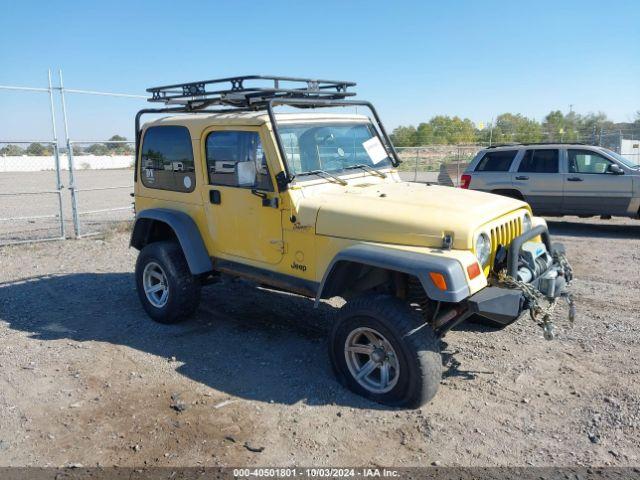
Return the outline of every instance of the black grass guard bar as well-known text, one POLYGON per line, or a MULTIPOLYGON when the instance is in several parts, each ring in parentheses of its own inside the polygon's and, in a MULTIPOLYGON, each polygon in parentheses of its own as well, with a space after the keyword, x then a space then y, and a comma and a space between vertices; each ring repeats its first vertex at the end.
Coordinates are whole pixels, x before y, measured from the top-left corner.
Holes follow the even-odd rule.
POLYGON ((538 236, 541 236, 542 240, 551 256, 553 254, 550 237, 548 229, 545 225, 539 225, 517 237, 513 240, 508 250, 507 265, 507 272, 510 277, 517 278, 519 254, 524 243, 538 236))

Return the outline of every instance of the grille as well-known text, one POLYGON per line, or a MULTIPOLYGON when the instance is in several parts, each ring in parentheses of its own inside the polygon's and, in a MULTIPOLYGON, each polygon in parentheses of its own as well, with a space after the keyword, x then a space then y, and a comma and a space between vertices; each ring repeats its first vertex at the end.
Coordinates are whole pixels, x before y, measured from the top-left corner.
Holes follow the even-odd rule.
POLYGON ((507 246, 518 236, 522 234, 522 217, 518 216, 492 228, 491 227, 490 233, 492 249, 492 259, 495 255, 498 245, 507 246))

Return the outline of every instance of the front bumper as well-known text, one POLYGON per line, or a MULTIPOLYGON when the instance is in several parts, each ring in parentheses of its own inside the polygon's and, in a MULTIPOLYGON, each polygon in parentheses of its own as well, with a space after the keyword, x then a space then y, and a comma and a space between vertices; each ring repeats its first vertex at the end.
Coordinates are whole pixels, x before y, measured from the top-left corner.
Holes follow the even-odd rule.
MULTIPOLYGON (((553 259, 551 266, 535 278, 528 283, 551 301, 559 297, 567 295, 567 287, 572 278, 571 268, 559 261, 560 256, 564 255, 564 248, 561 243, 551 244, 550 237, 546 226, 540 225, 513 240, 509 247, 507 259, 507 273, 512 279, 517 277, 519 255, 523 245, 528 241, 536 237, 540 236, 553 259)), ((524 311, 529 309, 530 305, 522 291, 514 288, 507 288, 499 285, 486 287, 469 298, 467 302, 469 315, 477 314, 499 324, 507 325, 518 319, 524 311)))

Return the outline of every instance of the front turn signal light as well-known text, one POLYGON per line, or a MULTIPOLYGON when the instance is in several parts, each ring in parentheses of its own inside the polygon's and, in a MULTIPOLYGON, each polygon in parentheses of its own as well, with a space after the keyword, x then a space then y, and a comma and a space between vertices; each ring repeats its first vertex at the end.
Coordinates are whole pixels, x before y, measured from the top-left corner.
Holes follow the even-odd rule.
POLYGON ((447 286, 446 280, 442 273, 435 272, 430 272, 429 275, 432 281, 437 288, 441 290, 446 291, 448 287, 447 286))
POLYGON ((470 264, 467 268, 467 272, 469 276, 470 280, 475 278, 481 274, 481 270, 479 264, 477 263, 472 263, 474 264, 470 264))

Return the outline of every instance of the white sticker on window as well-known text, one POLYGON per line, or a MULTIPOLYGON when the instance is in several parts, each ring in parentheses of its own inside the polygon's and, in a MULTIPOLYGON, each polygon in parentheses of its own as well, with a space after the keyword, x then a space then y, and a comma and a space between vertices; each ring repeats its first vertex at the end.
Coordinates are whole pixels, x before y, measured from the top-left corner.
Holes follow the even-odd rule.
POLYGON ((362 145, 374 164, 377 164, 387 158, 387 153, 383 146, 378 137, 372 137, 372 138, 362 143, 362 145))
POLYGON ((237 162, 237 178, 238 186, 244 187, 249 186, 253 186, 255 183, 257 170, 254 161, 247 161, 245 162, 237 162))
POLYGON ((183 183, 186 190, 190 189, 192 185, 192 181, 191 181, 190 177, 186 176, 183 179, 183 183))

